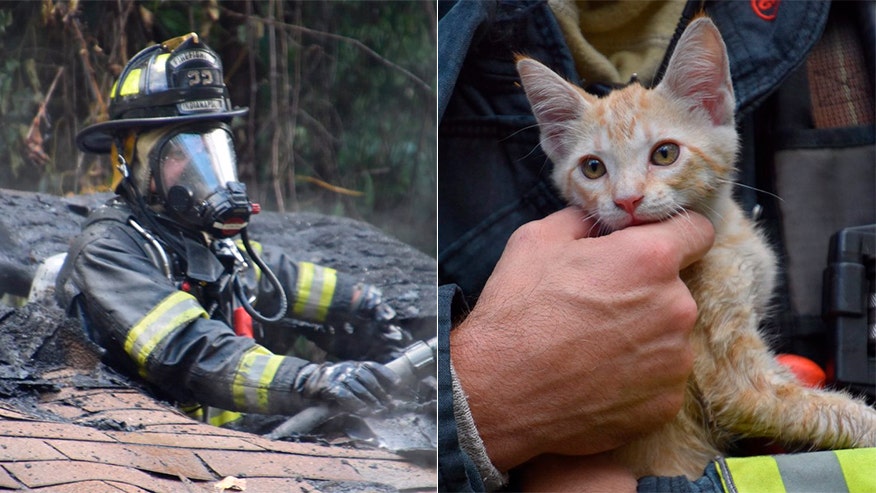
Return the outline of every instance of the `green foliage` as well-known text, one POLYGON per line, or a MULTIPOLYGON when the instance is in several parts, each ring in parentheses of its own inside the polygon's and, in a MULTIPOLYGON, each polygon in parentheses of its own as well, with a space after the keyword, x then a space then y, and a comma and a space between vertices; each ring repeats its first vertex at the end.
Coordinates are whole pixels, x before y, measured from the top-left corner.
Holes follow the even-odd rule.
POLYGON ((8 158, 0 162, 0 186, 56 193, 79 193, 108 188, 111 179, 107 157, 79 154, 72 141, 77 131, 106 117, 107 94, 115 76, 130 57, 147 45, 195 30, 222 57, 233 104, 251 107, 248 116, 235 122, 240 175, 254 199, 267 208, 342 214, 368 221, 434 256, 436 240, 436 45, 435 4, 430 1, 294 1, 272 0, 232 1, 204 0, 197 2, 158 0, 141 1, 59 0, 39 2, 0 2, 0 153, 8 158), (56 76, 59 84, 52 95, 45 93, 56 76), (43 104, 46 116, 31 125, 43 104))

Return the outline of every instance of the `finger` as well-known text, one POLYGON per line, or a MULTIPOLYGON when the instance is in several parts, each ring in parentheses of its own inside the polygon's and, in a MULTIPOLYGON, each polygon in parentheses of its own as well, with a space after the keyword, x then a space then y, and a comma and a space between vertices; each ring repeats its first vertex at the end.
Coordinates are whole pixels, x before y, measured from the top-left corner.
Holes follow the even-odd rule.
POLYGON ((363 407, 373 408, 381 406, 381 401, 365 386, 358 380, 351 380, 346 382, 346 386, 349 390, 363 405, 363 407))
POLYGON ((538 221, 541 226, 543 234, 554 237, 558 239, 578 239, 590 236, 596 232, 595 221, 587 217, 581 209, 575 206, 570 206, 549 215, 538 221))
POLYGON ((375 375, 372 371, 372 366, 366 362, 357 373, 357 378, 351 381, 359 384, 362 389, 366 391, 368 395, 380 402, 386 402, 390 399, 388 394, 375 375))
POLYGON ((389 389, 396 387, 401 383, 401 377, 396 372, 385 366, 380 364, 364 363, 364 367, 365 365, 377 379, 382 387, 389 389))
POLYGON ((644 234, 656 241, 664 241, 670 250, 677 253, 677 264, 681 270, 701 259, 709 250, 714 242, 715 236, 714 228, 710 221, 702 215, 691 211, 685 211, 663 222, 653 223, 627 229, 623 231, 644 234))

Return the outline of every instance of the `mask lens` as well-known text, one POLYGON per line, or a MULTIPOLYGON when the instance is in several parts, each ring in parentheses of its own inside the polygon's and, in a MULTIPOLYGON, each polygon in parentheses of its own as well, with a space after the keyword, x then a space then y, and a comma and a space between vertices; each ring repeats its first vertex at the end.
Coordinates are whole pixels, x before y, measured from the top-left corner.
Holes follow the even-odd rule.
POLYGON ((231 137, 225 129, 217 128, 204 133, 178 133, 166 141, 158 153, 160 176, 164 190, 169 190, 175 186, 184 187, 191 191, 194 198, 203 200, 218 189, 225 187, 228 182, 236 182, 236 158, 231 137))

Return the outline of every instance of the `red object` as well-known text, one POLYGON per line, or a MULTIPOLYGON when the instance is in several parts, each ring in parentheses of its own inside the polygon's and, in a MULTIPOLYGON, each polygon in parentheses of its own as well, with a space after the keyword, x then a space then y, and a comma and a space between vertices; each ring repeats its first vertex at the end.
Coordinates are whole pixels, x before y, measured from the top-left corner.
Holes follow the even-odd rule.
POLYGON ((223 223, 217 222, 213 222, 213 227, 219 230, 223 236, 233 236, 239 233, 241 229, 245 228, 247 226, 247 222, 240 218, 236 217, 231 217, 223 223))
POLYGON ((239 307, 234 310, 233 315, 234 332, 238 336, 252 338, 254 339, 252 323, 252 318, 249 313, 247 313, 243 307, 239 307))
POLYGON ((780 1, 781 0, 751 0, 751 8, 758 17, 766 21, 773 21, 776 17, 780 1))
POLYGON ((778 354, 775 359, 781 364, 791 369, 800 382, 809 387, 816 388, 822 388, 826 380, 826 374, 824 370, 811 360, 801 356, 790 354, 778 354))

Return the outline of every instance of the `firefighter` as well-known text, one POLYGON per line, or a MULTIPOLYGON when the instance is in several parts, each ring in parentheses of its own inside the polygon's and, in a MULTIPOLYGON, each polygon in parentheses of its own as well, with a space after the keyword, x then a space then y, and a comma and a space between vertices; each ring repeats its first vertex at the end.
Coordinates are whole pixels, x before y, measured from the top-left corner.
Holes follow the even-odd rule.
POLYGON ((115 368, 153 384, 163 396, 182 404, 195 415, 217 426, 238 422, 244 414, 289 415, 311 405, 331 404, 347 412, 364 413, 385 407, 398 376, 375 360, 386 362, 408 341, 406 332, 391 323, 395 312, 381 300, 380 291, 332 268, 291 260, 287 254, 249 241, 246 225, 259 208, 248 198, 244 184, 238 181, 231 118, 246 114, 247 108, 232 108, 224 81, 221 59, 194 32, 142 50, 125 66, 110 93, 109 120, 84 129, 75 139, 81 151, 109 154, 118 172, 114 184, 117 196, 91 214, 71 246, 57 281, 57 297, 70 314, 79 318, 89 336, 106 350, 105 360, 115 368), (306 328, 342 361, 317 363, 287 354, 296 335, 306 328))

